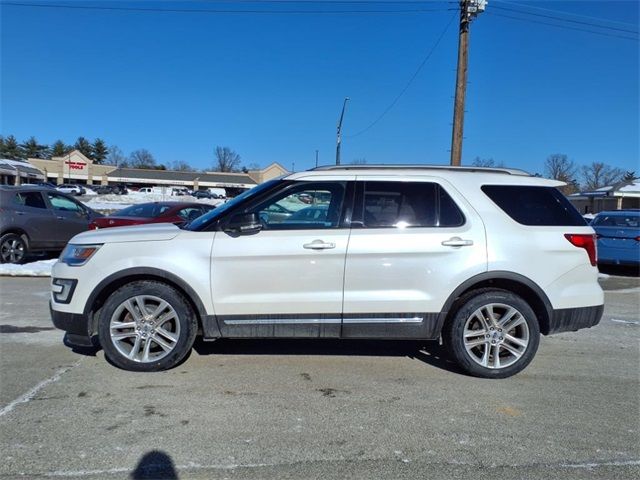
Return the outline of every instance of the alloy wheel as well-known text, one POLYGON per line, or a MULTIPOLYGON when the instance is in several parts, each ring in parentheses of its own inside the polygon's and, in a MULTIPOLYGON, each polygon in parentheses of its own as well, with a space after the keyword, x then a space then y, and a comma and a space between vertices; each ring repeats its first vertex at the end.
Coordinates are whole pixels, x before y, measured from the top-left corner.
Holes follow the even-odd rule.
POLYGON ((465 322, 463 332, 465 349, 473 361, 486 368, 497 369, 509 367, 518 361, 524 354, 529 344, 529 328, 525 317, 515 308, 509 305, 498 303, 492 303, 483 306, 474 311, 465 322))
POLYGON ((158 297, 150 295, 138 295, 124 301, 117 307, 110 319, 110 336, 113 344, 120 354, 133 361, 144 363, 155 362, 165 357, 174 350, 180 337, 180 323, 175 309, 166 301, 158 297))

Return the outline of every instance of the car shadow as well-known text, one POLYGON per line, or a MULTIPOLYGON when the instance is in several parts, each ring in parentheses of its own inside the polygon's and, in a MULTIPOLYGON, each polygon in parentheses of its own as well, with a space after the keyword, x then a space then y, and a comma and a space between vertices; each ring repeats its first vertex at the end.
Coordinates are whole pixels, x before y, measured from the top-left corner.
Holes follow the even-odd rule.
POLYGON ((396 357, 405 357, 422 362, 431 366, 454 373, 466 375, 458 365, 449 358, 445 349, 435 341, 391 340, 320 339, 221 339, 211 342, 198 338, 194 345, 194 350, 200 355, 278 355, 301 356, 313 355, 326 356, 396 357))

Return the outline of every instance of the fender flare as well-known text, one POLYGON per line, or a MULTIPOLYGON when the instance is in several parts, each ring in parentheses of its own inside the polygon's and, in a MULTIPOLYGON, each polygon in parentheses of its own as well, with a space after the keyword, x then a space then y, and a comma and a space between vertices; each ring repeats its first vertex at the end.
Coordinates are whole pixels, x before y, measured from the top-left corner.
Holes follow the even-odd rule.
POLYGON ((96 302, 103 294, 105 290, 112 291, 125 284, 124 282, 118 283, 118 280, 126 279, 133 281, 137 279, 155 279, 174 285, 186 295, 187 299, 195 308, 197 314, 204 328, 205 324, 209 325, 208 319, 215 317, 208 314, 201 299, 189 284, 176 275, 165 270, 149 267, 133 267, 116 272, 103 279, 93 290, 89 296, 85 305, 84 311, 84 315, 89 318, 96 304, 96 302), (113 289, 111 288, 114 284, 118 284, 113 289))
POLYGON ((507 271, 488 271, 474 276, 468 279, 458 286, 448 298, 442 308, 438 322, 437 331, 441 331, 451 309, 458 298, 467 291, 473 289, 474 286, 493 281, 508 281, 517 283, 522 285, 529 289, 537 298, 541 302, 544 314, 546 318, 542 319, 547 325, 540 325, 542 331, 548 329, 548 324, 553 317, 553 307, 548 297, 542 288, 530 279, 518 273, 507 271))

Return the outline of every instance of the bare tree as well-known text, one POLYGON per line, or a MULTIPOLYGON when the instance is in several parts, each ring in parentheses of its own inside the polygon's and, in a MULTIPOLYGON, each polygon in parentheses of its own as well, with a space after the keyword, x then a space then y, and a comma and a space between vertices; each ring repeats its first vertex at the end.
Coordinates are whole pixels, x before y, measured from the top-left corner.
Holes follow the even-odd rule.
POLYGON ((504 166, 503 162, 495 162, 493 158, 485 159, 483 159, 478 156, 477 155, 472 163, 472 166, 479 167, 495 167, 500 168, 504 167, 504 166))
POLYGON ((155 159, 149 151, 145 149, 139 149, 131 153, 129 157, 128 164, 131 168, 148 169, 156 169, 157 167, 155 159))
MULTIPOLYGON (((112 145, 108 147, 109 152, 106 161, 106 163, 110 165, 114 165, 117 167, 127 167, 128 165, 127 159, 123 152, 117 145, 112 145)), ((65 145, 62 143, 62 148, 65 145)))
POLYGON ((640 178, 636 176, 636 172, 634 171, 626 171, 622 180, 630 182, 632 182, 637 179, 640 178))
POLYGON ((366 158, 362 157, 363 158, 356 158, 350 163, 353 165, 363 165, 367 164, 367 162, 366 158))
POLYGON ((569 183, 575 179, 577 171, 577 169, 573 161, 569 159, 567 155, 563 154, 553 154, 548 156, 545 162, 545 173, 548 179, 549 178, 569 183))
POLYGON ((594 162, 590 165, 582 167, 582 173, 585 186, 587 190, 594 190, 620 182, 625 177, 625 172, 621 169, 610 166, 601 162, 594 162))
POLYGON ((240 155, 235 152, 228 147, 224 147, 216 146, 215 152, 216 164, 214 164, 213 169, 214 171, 225 172, 231 172, 238 171, 241 159, 240 155))
POLYGON ((568 156, 564 154, 553 154, 548 156, 545 162, 545 175, 549 178, 564 182, 568 184, 559 188, 565 195, 568 195, 577 192, 580 188, 576 179, 577 169, 574 162, 568 158, 568 156))
POLYGON ((168 166, 169 171, 170 170, 184 172, 190 172, 197 171, 191 165, 184 161, 180 160, 175 160, 177 161, 170 162, 168 166))

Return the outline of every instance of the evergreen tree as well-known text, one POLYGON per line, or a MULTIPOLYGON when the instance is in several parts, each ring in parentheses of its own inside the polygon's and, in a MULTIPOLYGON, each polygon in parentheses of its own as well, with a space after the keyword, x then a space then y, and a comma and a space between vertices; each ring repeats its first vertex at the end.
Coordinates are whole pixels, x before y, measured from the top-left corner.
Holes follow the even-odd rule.
POLYGON ((93 156, 94 162, 98 164, 102 164, 107 157, 109 153, 109 149, 107 148, 106 143, 101 139, 99 138, 94 141, 92 149, 93 151, 93 156))
POLYGON ((34 136, 31 136, 30 138, 21 144, 20 143, 20 148, 25 158, 48 158, 50 150, 48 145, 43 145, 39 144, 34 136))
POLYGON ((61 157, 65 155, 71 151, 73 147, 66 145, 62 140, 58 140, 52 145, 51 150, 51 156, 56 157, 61 157))
POLYGON ((0 153, 0 157, 8 159, 17 160, 21 160, 25 158, 23 152, 14 136, 11 135, 3 139, 2 147, 2 151, 0 153))
POLYGON ((74 149, 79 151, 88 158, 93 160, 93 148, 90 142, 84 137, 78 137, 78 138, 74 146, 74 149))

